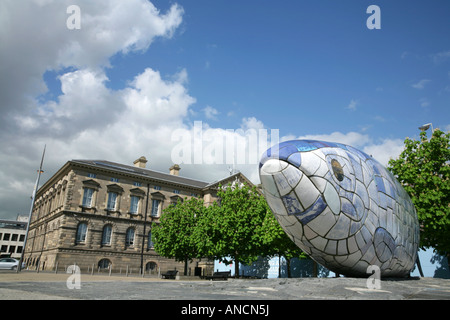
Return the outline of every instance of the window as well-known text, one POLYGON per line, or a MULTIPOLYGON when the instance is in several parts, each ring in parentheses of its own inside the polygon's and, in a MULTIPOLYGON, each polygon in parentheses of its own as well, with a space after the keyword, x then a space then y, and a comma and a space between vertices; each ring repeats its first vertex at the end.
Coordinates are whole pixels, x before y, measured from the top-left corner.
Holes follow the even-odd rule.
POLYGON ((85 243, 86 241, 87 227, 87 223, 80 223, 78 226, 76 236, 76 243, 85 243))
POLYGON ((159 186, 154 186, 154 189, 157 190, 161 190, 161 187, 159 186))
POLYGON ((111 178, 111 181, 114 182, 119 182, 119 179, 117 178, 111 178))
POLYGON ((172 191, 176 194, 180 194, 180 190, 176 189, 175 189, 172 191))
POLYGON ((151 249, 154 247, 154 244, 152 240, 152 235, 151 230, 148 234, 148 247, 146 248, 151 249))
POLYGON ((138 212, 139 206, 139 199, 141 199, 137 196, 131 196, 130 213, 135 214, 139 213, 138 212))
POLYGON ((104 225, 102 236, 102 245, 110 245, 111 243, 112 228, 111 225, 106 225, 105 227, 104 225))
POLYGON ((142 183, 140 182, 133 182, 133 185, 139 187, 143 186, 142 185, 142 183))
POLYGON ((82 206, 87 208, 91 208, 92 204, 92 200, 94 191, 94 189, 90 188, 84 188, 83 201, 82 206))
POLYGON ((152 200, 152 207, 151 216, 153 217, 157 217, 159 216, 160 206, 161 201, 159 200, 154 200, 156 199, 152 200))
POLYGON ((88 177, 91 178, 96 178, 96 174, 92 173, 88 173, 88 177))
POLYGON ((12 234, 12 238, 11 241, 17 241, 18 239, 18 234, 12 234))
POLYGON ((125 243, 127 247, 133 246, 134 244, 135 232, 134 228, 131 227, 127 229, 126 234, 126 239, 125 243))
POLYGON ((20 236, 19 241, 24 241, 25 239, 25 235, 23 234, 21 235, 20 236))
POLYGON ((111 210, 112 211, 116 210, 116 202, 118 195, 118 193, 114 192, 108 192, 108 199, 107 206, 107 210, 111 210))
POLYGON ((103 269, 109 269, 109 268, 112 264, 110 260, 108 259, 101 259, 98 263, 98 268, 103 269))
POLYGON ((4 242, 5 241, 9 241, 10 239, 10 234, 9 233, 5 233, 3 237, 4 242))

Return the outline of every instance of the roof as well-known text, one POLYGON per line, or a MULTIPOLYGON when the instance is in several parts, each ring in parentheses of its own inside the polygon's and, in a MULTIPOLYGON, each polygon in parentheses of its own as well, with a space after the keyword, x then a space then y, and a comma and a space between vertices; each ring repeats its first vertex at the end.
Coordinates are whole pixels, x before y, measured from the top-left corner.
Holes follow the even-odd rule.
POLYGON ((202 181, 164 173, 156 171, 138 167, 121 164, 104 160, 72 160, 71 163, 75 164, 86 165, 95 168, 119 172, 130 175, 134 175, 141 178, 145 178, 159 181, 164 182, 168 182, 187 186, 202 189, 210 183, 202 181))

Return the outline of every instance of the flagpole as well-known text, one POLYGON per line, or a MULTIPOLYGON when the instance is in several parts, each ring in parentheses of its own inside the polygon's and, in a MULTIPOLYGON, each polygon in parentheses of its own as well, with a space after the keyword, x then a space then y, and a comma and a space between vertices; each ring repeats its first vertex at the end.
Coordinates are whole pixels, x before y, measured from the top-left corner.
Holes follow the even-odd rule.
POLYGON ((28 220, 25 236, 24 241, 23 247, 21 255, 17 269, 17 272, 21 272, 22 266, 28 235, 30 225, 31 221, 32 211, 33 213, 34 204, 36 193, 38 189, 41 173, 45 172, 42 170, 45 153, 46 148, 45 144, 41 160, 40 166, 35 184, 32 195, 31 200, 31 205, 28 220))

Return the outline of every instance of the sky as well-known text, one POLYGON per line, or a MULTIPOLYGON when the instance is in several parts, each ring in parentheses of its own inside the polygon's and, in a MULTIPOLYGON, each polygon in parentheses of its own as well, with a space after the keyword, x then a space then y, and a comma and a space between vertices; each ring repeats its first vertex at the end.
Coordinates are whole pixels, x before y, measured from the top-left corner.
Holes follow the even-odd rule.
POLYGON ((135 159, 145 155, 148 168, 167 173, 174 162, 180 164, 182 176, 211 182, 226 177, 233 168, 242 172, 255 183, 259 183, 257 159, 273 142, 291 139, 315 139, 349 144, 370 154, 384 164, 401 153, 405 137, 419 138, 419 126, 428 123, 444 131, 450 131, 450 2, 446 0, 421 1, 353 0, 282 0, 194 0, 165 1, 159 0, 0 0, 0 180, 0 218, 13 219, 19 214, 28 214, 31 196, 44 146, 46 150, 41 185, 70 159, 102 159, 131 165, 135 159), (378 16, 372 11, 366 12, 370 5, 378 5, 378 16), (367 28, 378 21, 380 29, 367 28), (235 148, 231 152, 227 141, 232 141, 235 148))

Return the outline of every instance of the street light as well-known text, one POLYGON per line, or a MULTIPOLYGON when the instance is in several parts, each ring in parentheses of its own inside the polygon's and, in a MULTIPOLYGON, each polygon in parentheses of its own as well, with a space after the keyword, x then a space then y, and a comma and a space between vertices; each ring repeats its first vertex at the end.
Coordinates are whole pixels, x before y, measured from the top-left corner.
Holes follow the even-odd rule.
POLYGON ((425 131, 429 129, 431 125, 432 130, 432 134, 434 130, 432 123, 428 123, 426 124, 425 124, 419 127, 419 128, 421 131, 425 131))

